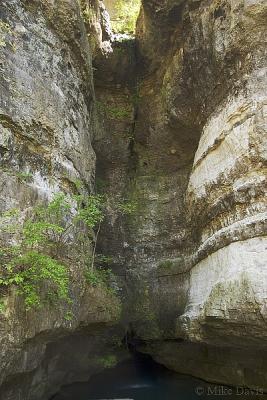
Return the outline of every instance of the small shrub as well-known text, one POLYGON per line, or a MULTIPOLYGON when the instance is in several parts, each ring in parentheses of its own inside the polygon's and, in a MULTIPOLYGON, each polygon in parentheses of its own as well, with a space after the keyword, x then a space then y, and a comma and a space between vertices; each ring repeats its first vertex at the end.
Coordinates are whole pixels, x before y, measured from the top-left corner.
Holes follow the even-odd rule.
POLYGON ((133 201, 121 201, 123 202, 119 202, 117 208, 118 206, 118 210, 124 215, 129 215, 134 214, 137 210, 137 203, 133 201))
POLYGON ((104 103, 100 101, 96 101, 96 107, 98 112, 103 113, 106 111, 106 108, 104 103))
POLYGON ((131 97, 131 101, 134 106, 137 107, 140 103, 142 99, 141 95, 139 91, 139 86, 138 88, 137 86, 136 91, 131 97))
POLYGON ((83 189, 83 184, 82 180, 78 179, 75 179, 74 182, 75 187, 77 191, 81 191, 79 190, 83 189))
POLYGON ((25 301, 26 309, 29 309, 41 306, 42 300, 42 287, 46 281, 49 285, 50 289, 49 295, 53 289, 53 291, 56 299, 62 299, 66 300, 69 298, 68 291, 69 280, 68 273, 66 266, 60 263, 47 255, 38 253, 37 251, 29 251, 24 254, 20 254, 9 262, 4 273, 0 279, 0 284, 5 286, 15 284, 18 288, 18 292, 23 295, 25 301))
POLYGON ((94 269, 90 268, 88 268, 85 272, 85 278, 87 282, 88 283, 92 286, 95 287, 100 286, 103 282, 99 273, 99 272, 94 269))
POLYGON ((104 218, 101 208, 102 202, 100 196, 66 196, 62 193, 57 193, 49 204, 35 207, 31 215, 25 219, 23 224, 19 223, 10 223, 12 219, 20 214, 16 208, 2 214, 2 229, 12 235, 21 237, 19 243, 0 248, 0 286, 8 287, 16 284, 19 294, 23 295, 27 309, 40 307, 45 300, 53 301, 64 300, 70 302, 69 293, 69 284, 68 267, 61 259, 61 251, 68 242, 70 229, 81 231, 81 224, 91 229, 104 218), (76 203, 76 214, 72 211, 76 203))
POLYGON ((97 265, 104 265, 102 264, 106 265, 111 264, 113 262, 113 258, 111 256, 107 256, 102 254, 97 254, 96 257, 95 261, 97 265))
POLYGON ((82 221, 88 228, 92 229, 98 224, 102 222, 104 218, 104 200, 105 202, 104 196, 100 195, 93 195, 89 196, 79 195, 74 197, 77 202, 78 206, 78 210, 77 214, 75 218, 78 221, 82 221))
POLYGON ((4 215, 1 215, 5 218, 9 218, 16 217, 18 216, 20 212, 19 209, 15 208, 13 208, 9 210, 2 214, 4 215))
POLYGON ((105 368, 110 368, 114 367, 117 363, 117 357, 114 355, 107 355, 107 356, 100 358, 99 359, 99 363, 105 368))
POLYGON ((69 311, 65 314, 64 319, 67 321, 72 321, 74 317, 74 314, 70 311, 69 311))

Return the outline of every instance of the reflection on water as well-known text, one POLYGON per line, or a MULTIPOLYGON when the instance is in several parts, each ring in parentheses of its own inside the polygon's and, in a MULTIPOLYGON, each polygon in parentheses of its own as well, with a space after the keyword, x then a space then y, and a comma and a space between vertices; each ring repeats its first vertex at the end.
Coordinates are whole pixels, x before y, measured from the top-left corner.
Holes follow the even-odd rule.
POLYGON ((87 383, 77 383, 63 387, 57 395, 53 397, 53 400, 92 400, 107 399, 140 400, 195 400, 208 399, 212 400, 229 399, 247 399, 266 400, 267 396, 260 391, 251 393, 248 389, 238 388, 230 388, 219 385, 211 385, 199 380, 183 375, 174 373, 159 365, 152 361, 149 357, 138 355, 129 360, 123 362, 113 368, 107 370, 94 376, 87 383))

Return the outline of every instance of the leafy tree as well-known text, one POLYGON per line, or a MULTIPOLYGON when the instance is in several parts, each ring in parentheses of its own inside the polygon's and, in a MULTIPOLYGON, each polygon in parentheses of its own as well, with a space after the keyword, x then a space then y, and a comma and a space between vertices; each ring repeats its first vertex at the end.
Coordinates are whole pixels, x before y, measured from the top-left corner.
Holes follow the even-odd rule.
POLYGON ((136 22, 139 14, 141 4, 141 0, 118 0, 116 6, 117 16, 116 20, 112 21, 113 28, 115 32, 120 33, 134 34, 136 26, 136 22))

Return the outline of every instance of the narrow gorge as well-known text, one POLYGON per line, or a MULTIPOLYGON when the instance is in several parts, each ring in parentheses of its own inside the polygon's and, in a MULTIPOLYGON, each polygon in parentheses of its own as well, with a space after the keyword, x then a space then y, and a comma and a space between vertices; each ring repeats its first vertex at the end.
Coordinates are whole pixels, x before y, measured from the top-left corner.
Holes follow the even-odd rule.
POLYGON ((0 0, 0 292, 0 400, 50 400, 63 385, 82 381, 129 358, 129 345, 171 370, 213 383, 257 389, 267 392, 267 281, 266 218, 267 100, 267 0, 142 0, 135 34, 114 33, 110 17, 115 20, 117 0, 0 0))

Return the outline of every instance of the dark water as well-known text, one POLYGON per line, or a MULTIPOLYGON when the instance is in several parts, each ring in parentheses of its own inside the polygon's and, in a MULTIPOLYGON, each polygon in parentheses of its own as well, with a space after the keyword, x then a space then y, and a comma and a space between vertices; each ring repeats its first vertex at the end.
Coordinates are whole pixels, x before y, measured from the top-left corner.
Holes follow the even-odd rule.
POLYGON ((266 400, 267 396, 259 392, 252 392, 246 389, 238 388, 230 388, 219 385, 211 385, 199 380, 183 375, 174 373, 159 365, 154 362, 148 357, 138 355, 127 361, 120 363, 115 367, 107 370, 94 376, 86 383, 76 383, 62 388, 59 394, 52 398, 55 400, 85 400, 108 399, 155 400, 187 400, 208 399, 212 400, 229 399, 262 399, 266 400))

